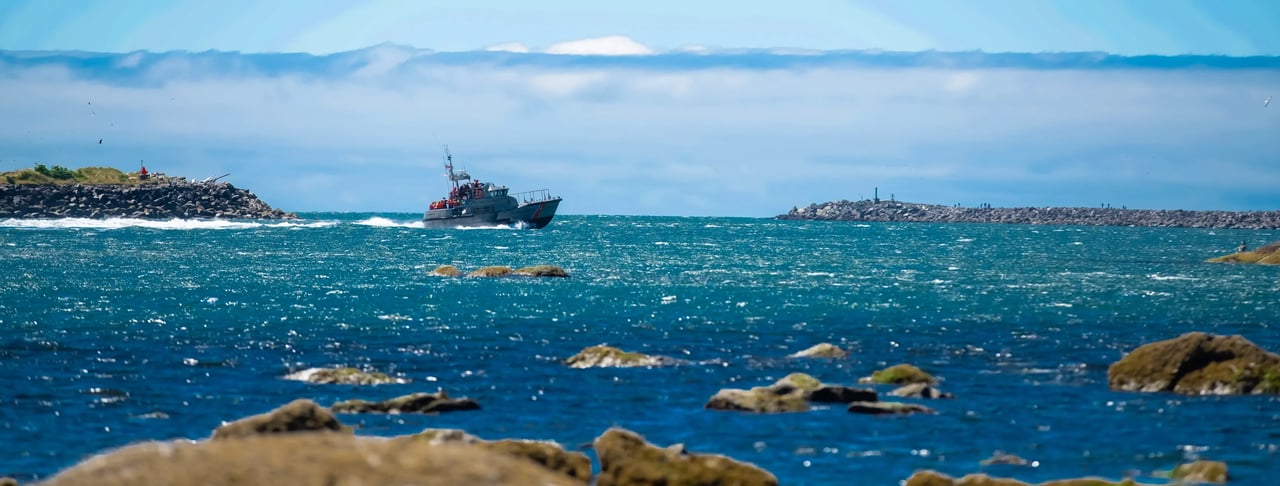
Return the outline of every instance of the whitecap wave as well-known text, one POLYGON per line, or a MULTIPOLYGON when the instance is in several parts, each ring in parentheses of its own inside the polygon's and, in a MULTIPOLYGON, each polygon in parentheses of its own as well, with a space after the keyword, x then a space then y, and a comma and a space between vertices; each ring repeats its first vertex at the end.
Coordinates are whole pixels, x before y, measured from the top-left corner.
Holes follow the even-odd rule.
POLYGON ((1193 281, 1199 279, 1192 277, 1179 276, 1173 275, 1169 275, 1151 274, 1147 276, 1154 280, 1160 281, 1177 280, 1193 281))
POLYGON ((403 222, 398 222, 387 218, 374 216, 363 220, 357 221, 353 224, 374 227, 392 227, 415 228, 423 228, 424 226, 422 221, 403 222))

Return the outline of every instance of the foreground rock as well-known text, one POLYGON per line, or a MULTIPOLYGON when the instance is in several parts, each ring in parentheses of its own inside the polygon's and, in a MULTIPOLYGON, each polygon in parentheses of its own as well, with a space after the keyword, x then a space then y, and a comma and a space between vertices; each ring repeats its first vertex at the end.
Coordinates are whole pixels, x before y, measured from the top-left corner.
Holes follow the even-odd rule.
POLYGON ((1205 211, 1051 207, 997 208, 972 208, 878 200, 842 201, 810 205, 804 208, 793 208, 786 214, 776 217, 785 220, 818 220, 878 222, 981 223, 1164 227, 1266 229, 1280 229, 1280 211, 1205 211))
POLYGON ((457 429, 428 429, 418 434, 396 438, 397 441, 423 441, 433 444, 464 444, 532 461, 548 469, 565 475, 586 484, 591 479, 591 461, 585 454, 578 452, 569 452, 555 442, 517 439, 506 439, 490 441, 483 440, 457 429))
POLYGON ((294 219, 297 215, 272 208, 249 191, 236 188, 226 182, 190 182, 174 178, 163 184, 119 185, 98 184, 42 185, 20 184, 0 184, 0 218, 98 218, 183 219, 209 218, 242 219, 294 219))
POLYGON ((1216 461, 1199 460, 1194 462, 1177 466, 1170 472, 1170 478, 1183 483, 1197 484, 1202 483, 1210 483, 1217 484, 1226 483, 1229 478, 1227 465, 1224 462, 1216 461))
POLYGON ((703 408, 716 410, 743 411, 761 413, 801 412, 810 410, 809 402, 834 403, 873 402, 877 400, 877 393, 873 390, 861 389, 823 383, 809 375, 801 373, 793 373, 768 386, 756 387, 749 390, 735 389, 722 389, 709 399, 703 408))
POLYGON ((452 399, 442 390, 435 393, 415 393, 378 402, 356 399, 339 402, 330 407, 333 412, 340 413, 436 413, 452 411, 476 410, 480 408, 477 402, 469 398, 452 399))
POLYGON ((599 486, 643 485, 702 485, 769 486, 778 484, 777 478, 770 473, 751 464, 740 462, 724 456, 707 454, 690 454, 680 445, 664 448, 660 448, 646 442, 641 436, 625 429, 611 428, 594 441, 594 449, 600 461, 601 472, 595 483, 599 486))
POLYGON ((1246 263, 1269 264, 1280 264, 1280 242, 1275 242, 1252 251, 1239 252, 1219 257, 1212 258, 1206 261, 1213 263, 1246 263))
POLYGON ((670 366, 683 363, 682 360, 664 356, 654 356, 633 352, 627 352, 615 347, 604 345, 598 345, 585 348, 577 354, 565 360, 564 364, 572 368, 621 367, 651 367, 670 366))
POLYGON ((310 400, 299 399, 269 412, 240 419, 223 425, 214 430, 212 439, 226 439, 268 434, 324 431, 350 433, 350 429, 342 424, 330 410, 321 406, 310 400))
POLYGON ((406 383, 406 380, 395 378, 379 372, 368 372, 350 367, 343 367, 339 368, 312 368, 285 375, 285 379, 295 380, 318 384, 374 385, 396 383, 406 383))
POLYGON ((285 484, 302 486, 410 484, 417 485, 580 485, 584 482, 548 470, 532 462, 487 449, 460 445, 437 445, 352 436, 343 434, 313 433, 257 435, 225 440, 198 442, 181 441, 141 443, 96 456, 59 473, 43 484, 47 486, 82 485, 127 486, 212 486, 285 484))
POLYGON ((906 364, 900 364, 874 372, 870 377, 861 378, 858 382, 866 384, 891 384, 902 385, 918 383, 927 384, 935 384, 937 381, 933 376, 912 365, 906 364))
POLYGON ((831 343, 821 343, 801 351, 788 356, 792 358, 846 358, 849 354, 847 351, 831 343))
POLYGON ((1280 393, 1280 356, 1263 350, 1243 337, 1214 335, 1193 331, 1173 339, 1143 345, 1109 367, 1108 372, 1109 387, 1113 390, 1148 392, 1172 392, 1189 395, 1224 395, 1280 393))

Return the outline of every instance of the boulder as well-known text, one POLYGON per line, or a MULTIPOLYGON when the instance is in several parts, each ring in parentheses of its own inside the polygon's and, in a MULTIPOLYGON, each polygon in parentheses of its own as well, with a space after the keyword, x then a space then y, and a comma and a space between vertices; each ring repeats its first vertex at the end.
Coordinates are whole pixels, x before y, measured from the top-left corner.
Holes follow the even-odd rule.
POLYGON ((565 360, 565 364, 572 368, 617 367, 652 367, 676 365, 683 361, 664 356, 654 356, 631 352, 627 352, 615 347, 604 345, 598 345, 585 348, 577 354, 565 360))
POLYGON ((348 400, 336 403, 329 408, 336 413, 434 413, 464 410, 476 410, 480 408, 477 402, 468 398, 453 399, 441 390, 435 393, 420 392, 402 396, 379 402, 372 402, 358 399, 348 400))
POLYGON ((771 387, 757 387, 750 390, 734 389, 722 389, 712 396, 704 406, 705 409, 718 410, 741 411, 765 413, 802 412, 810 410, 809 403, 805 400, 803 391, 795 388, 781 388, 771 387))
POLYGON ((990 458, 980 461, 980 466, 1001 465, 1010 465, 1023 466, 1029 464, 1029 462, 1023 458, 1019 456, 1001 451, 996 451, 990 458))
POLYGON ((399 441, 421 441, 433 444, 464 444, 532 461, 548 469, 565 475, 586 484, 591 478, 591 461, 585 454, 578 452, 569 452, 555 442, 517 439, 507 439, 486 441, 457 429, 427 429, 417 434, 395 438, 399 441))
POLYGON ((1222 484, 1228 482, 1228 468, 1224 462, 1199 460, 1194 462, 1180 465, 1174 468, 1170 474, 1170 478, 1181 483, 1197 484, 1204 483, 1222 484))
POLYGON ((901 385, 915 383, 935 384, 937 381, 934 377, 914 366, 909 364, 900 364, 874 372, 870 377, 861 378, 858 382, 866 384, 894 384, 901 385))
POLYGON ((436 445, 339 434, 300 433, 292 434, 247 436, 234 439, 199 442, 181 441, 140 443, 93 457, 55 475, 43 484, 47 486, 88 485, 119 486, 221 486, 267 484, 286 484, 303 486, 405 484, 436 486, 469 484, 581 486, 584 482, 555 473, 529 461, 486 449, 461 445, 436 445))
POLYGON ((1108 368, 1108 381, 1111 390, 1147 392, 1172 392, 1189 395, 1222 395, 1280 393, 1280 356, 1263 350, 1243 337, 1214 335, 1198 332, 1190 332, 1173 339, 1147 344, 1139 347, 1108 368))
POLYGON ((843 386, 826 384, 809 375, 802 373, 793 373, 768 386, 756 387, 749 390, 735 389, 722 389, 708 401, 704 408, 718 410, 748 411, 762 413, 796 412, 809 411, 808 402, 839 403, 849 403, 857 401, 877 401, 877 396, 874 390, 852 388, 843 386))
POLYGON ((468 274, 467 277, 498 277, 507 276, 513 274, 514 272, 510 267, 500 266, 485 266, 487 267, 482 267, 468 274))
POLYGON ((953 394, 942 391, 928 384, 922 383, 915 383, 906 385, 893 390, 888 394, 898 397, 907 398, 942 399, 949 399, 954 398, 953 394))
POLYGON ((543 277, 569 277, 569 275, 563 268, 552 265, 537 265, 535 266, 525 267, 514 271, 514 274, 520 276, 543 277))
POLYGON ((935 414, 936 410, 917 404, 897 402, 854 402, 849 404, 848 408, 848 412, 876 415, 906 415, 918 413, 935 414))
POLYGON ((788 356, 792 358, 844 358, 848 356, 849 352, 833 344, 823 342, 788 356))
POLYGON ((391 377, 383 373, 362 371, 351 367, 341 367, 339 368, 311 368, 286 375, 284 378, 318 384, 375 385, 393 383, 406 383, 406 380, 391 377))
POLYGON ((223 425, 214 430, 212 439, 216 440, 267 434, 324 431, 332 431, 350 434, 351 430, 339 422, 332 412, 310 400, 299 399, 266 413, 243 418, 223 425))
POLYGON ((430 275, 444 277, 458 277, 464 275, 457 267, 450 265, 440 265, 430 272, 430 275))
MULTIPOLYGON (((968 474, 958 479, 954 479, 944 474, 929 470, 915 472, 902 486, 1033 486, 1029 483, 1009 478, 992 477, 985 474, 968 474)), ((1079 478, 1073 479, 1056 480, 1040 483, 1039 486, 1143 486, 1138 483, 1128 480, 1113 482, 1098 478, 1079 478)))
POLYGON ((600 463, 600 474, 596 481, 597 486, 645 485, 703 485, 770 486, 779 484, 777 478, 770 473, 751 464, 737 461, 722 455, 704 454, 690 454, 681 447, 660 448, 649 443, 636 433, 616 427, 608 430, 594 441, 594 448, 600 463))

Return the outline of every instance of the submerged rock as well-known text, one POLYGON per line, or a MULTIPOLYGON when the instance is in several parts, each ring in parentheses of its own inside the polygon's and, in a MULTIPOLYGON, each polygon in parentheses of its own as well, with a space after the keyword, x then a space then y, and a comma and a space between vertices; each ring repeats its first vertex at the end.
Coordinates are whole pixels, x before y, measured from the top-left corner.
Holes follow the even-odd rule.
POLYGON ((310 400, 299 399, 266 413, 243 418, 223 425, 214 430, 212 437, 215 440, 269 434, 300 432, 329 431, 351 433, 350 429, 342 424, 331 411, 310 400))
POLYGON ((943 399, 949 399, 954 398, 953 394, 942 391, 928 384, 922 383, 915 383, 906 385, 893 390, 888 394, 895 396, 906 398, 943 399))
POLYGON ((343 367, 339 368, 311 368, 286 375, 284 378, 318 384, 375 385, 393 383, 406 383, 406 380, 391 377, 383 373, 377 372, 367 372, 351 367, 343 367))
POLYGON ((1280 393, 1280 356, 1263 350, 1243 337, 1214 335, 1194 331, 1173 339, 1142 345, 1108 368, 1108 381, 1111 390, 1147 392, 1172 392, 1190 395, 1222 395, 1280 393))
POLYGON ((650 367, 669 366, 682 363, 681 360, 664 356, 656 356, 633 352, 627 352, 615 347, 604 345, 598 345, 585 348, 577 354, 565 360, 564 364, 572 368, 617 367, 650 367))
POLYGON ((219 486, 283 484, 304 486, 409 484, 427 486, 468 485, 518 485, 581 486, 583 482, 548 470, 532 462, 488 449, 461 445, 437 445, 326 433, 245 436, 230 440, 151 442, 133 445, 90 458, 54 476, 43 484, 47 486, 85 485, 124 486, 219 486))
POLYGON ((737 461, 726 456, 709 454, 690 454, 681 447, 661 448, 648 443, 639 435, 628 430, 614 427, 608 430, 594 441, 594 449, 600 461, 601 472, 595 483, 599 486, 645 485, 703 485, 770 486, 779 484, 777 478, 770 473, 751 464, 737 461))
POLYGON ((848 412, 876 415, 884 415, 888 414, 897 415, 906 415, 918 413, 935 414, 936 410, 917 404, 897 402, 852 402, 848 408, 848 412))
POLYGON ((791 358, 843 358, 848 356, 849 352, 833 344, 824 342, 790 355, 791 358))
POLYGON ((468 398, 452 399, 442 390, 435 393, 427 393, 423 392, 406 395, 379 402, 374 402, 358 399, 348 400, 336 403, 329 408, 336 413, 434 413, 464 410, 476 410, 480 408, 477 402, 468 398))
POLYGON ((896 384, 900 385, 916 383, 935 384, 937 381, 934 377, 914 366, 909 364, 900 364, 885 369, 874 372, 870 377, 864 377, 859 380, 860 383, 882 384, 896 384))

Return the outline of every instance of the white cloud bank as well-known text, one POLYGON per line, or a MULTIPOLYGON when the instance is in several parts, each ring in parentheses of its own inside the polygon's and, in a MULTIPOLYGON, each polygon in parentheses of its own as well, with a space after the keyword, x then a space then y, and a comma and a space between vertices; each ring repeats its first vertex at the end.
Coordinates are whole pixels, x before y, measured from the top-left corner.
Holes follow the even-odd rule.
POLYGON ((1280 157, 1280 112, 1260 104, 1280 83, 1280 60, 1273 58, 1118 58, 1095 55, 990 55, 978 53, 824 53, 799 56, 754 51, 651 54, 621 41, 592 42, 559 52, 528 53, 514 44, 488 52, 439 53, 390 44, 325 57, 300 54, 174 53, 89 54, 0 52, 0 170, 43 164, 134 166, 142 159, 154 170, 197 178, 233 173, 229 180, 290 211, 420 211, 445 188, 439 160, 444 143, 480 179, 504 183, 517 191, 547 187, 565 198, 565 213, 771 216, 810 202, 869 197, 875 187, 902 200, 947 204, 1114 206, 1197 209, 1274 209, 1280 206, 1274 164, 1280 157))

